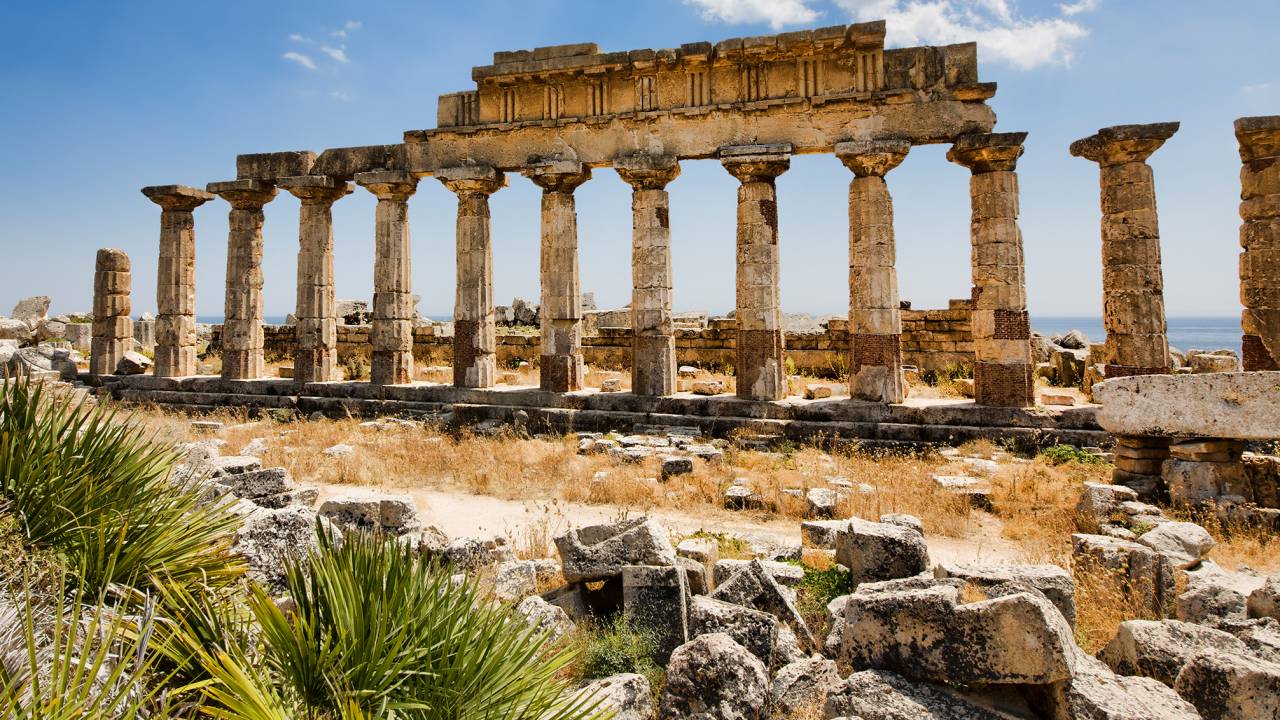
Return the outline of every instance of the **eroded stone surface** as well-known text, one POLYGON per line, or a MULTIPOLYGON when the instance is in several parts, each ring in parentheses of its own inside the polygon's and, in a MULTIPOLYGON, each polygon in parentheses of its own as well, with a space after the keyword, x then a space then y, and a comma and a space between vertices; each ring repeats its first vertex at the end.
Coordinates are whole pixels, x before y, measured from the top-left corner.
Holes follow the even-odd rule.
POLYGON ((1273 438, 1280 425, 1280 372, 1247 372, 1223 374, 1138 376, 1110 379, 1093 387, 1094 397, 1101 405, 1096 421, 1105 429, 1116 434, 1146 436, 1185 436, 1264 440, 1273 438))

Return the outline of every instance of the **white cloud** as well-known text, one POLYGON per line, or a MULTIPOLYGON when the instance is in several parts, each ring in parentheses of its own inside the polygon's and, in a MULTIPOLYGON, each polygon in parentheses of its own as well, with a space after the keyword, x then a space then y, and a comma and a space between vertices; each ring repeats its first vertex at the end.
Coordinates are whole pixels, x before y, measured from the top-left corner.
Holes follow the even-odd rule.
POLYGON ((703 19, 734 24, 766 22, 776 31, 786 25, 812 22, 822 14, 806 5, 807 0, 685 0, 686 3, 701 8, 703 19))
POLYGON ((310 70, 316 70, 317 67, 314 61, 308 56, 301 53, 291 51, 283 54, 282 58, 294 62, 310 70))
POLYGON ((1272 87, 1271 83, 1267 82, 1260 82, 1262 83, 1249 84, 1242 87, 1242 91, 1247 94, 1258 94, 1267 93, 1272 87))
POLYGON ((336 48, 326 45, 322 45, 320 48, 321 51, 337 62, 344 64, 349 64, 350 60, 345 52, 345 46, 336 48))
POLYGON ((358 30, 362 28, 362 21, 350 20, 344 24, 344 29, 350 31, 354 30, 358 30))
POLYGON ((1072 59, 1074 43, 1087 35, 1088 30, 1068 17, 1096 7, 1101 0, 1082 0, 1070 5, 1058 5, 1062 16, 1033 18, 1020 15, 1014 0, 833 0, 856 20, 885 19, 887 24, 886 44, 893 46, 904 46, 978 41, 981 56, 1005 62, 1024 70, 1044 65, 1068 65, 1072 59))
POLYGON ((293 33, 289 35, 289 39, 294 42, 301 43, 310 43, 313 41, 311 39, 299 33, 293 33))
POLYGON ((353 99, 348 93, 338 90, 334 90, 329 93, 329 97, 341 102, 349 102, 353 99))
POLYGON ((1064 16, 1070 17, 1085 12, 1091 11, 1095 9, 1101 4, 1101 0, 1079 0, 1076 2, 1059 4, 1059 8, 1064 16))

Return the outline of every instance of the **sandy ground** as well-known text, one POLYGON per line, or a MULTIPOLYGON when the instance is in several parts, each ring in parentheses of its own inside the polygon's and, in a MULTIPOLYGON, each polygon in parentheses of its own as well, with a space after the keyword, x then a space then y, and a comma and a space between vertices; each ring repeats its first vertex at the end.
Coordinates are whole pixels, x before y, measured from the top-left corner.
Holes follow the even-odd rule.
MULTIPOLYGON (((627 512, 624 508, 608 505, 592 505, 549 500, 519 501, 458 492, 407 488, 387 488, 385 492, 411 494, 424 525, 434 525, 452 538, 500 533, 517 541, 528 536, 558 535, 570 528, 615 521, 627 512)), ((747 515, 725 511, 700 512, 696 515, 669 509, 655 509, 650 514, 661 521, 675 534, 684 535, 703 530, 734 536, 755 544, 775 546, 800 545, 800 526, 798 521, 781 519, 757 520, 747 515)), ((1018 546, 1000 537, 1000 521, 994 517, 983 516, 969 536, 962 538, 926 536, 932 562, 980 562, 987 563, 1018 562, 1020 558, 1018 546)), ((339 494, 372 492, 376 489, 363 486, 326 485, 321 488, 321 500, 339 494)))

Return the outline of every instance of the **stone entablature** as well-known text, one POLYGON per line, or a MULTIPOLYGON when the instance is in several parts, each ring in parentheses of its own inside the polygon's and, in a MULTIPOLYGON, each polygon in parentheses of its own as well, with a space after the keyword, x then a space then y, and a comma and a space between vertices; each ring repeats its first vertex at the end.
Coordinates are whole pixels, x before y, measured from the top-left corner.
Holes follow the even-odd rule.
POLYGON ((566 120, 606 121, 618 117, 640 118, 672 112, 693 116, 720 110, 763 110, 780 105, 869 100, 877 95, 922 91, 958 94, 963 97, 989 96, 990 88, 978 87, 975 44, 884 50, 885 23, 881 21, 773 35, 684 44, 678 48, 603 52, 592 42, 494 53, 494 64, 472 69, 478 89, 444 95, 439 98, 437 122, 440 128, 536 124, 566 120))

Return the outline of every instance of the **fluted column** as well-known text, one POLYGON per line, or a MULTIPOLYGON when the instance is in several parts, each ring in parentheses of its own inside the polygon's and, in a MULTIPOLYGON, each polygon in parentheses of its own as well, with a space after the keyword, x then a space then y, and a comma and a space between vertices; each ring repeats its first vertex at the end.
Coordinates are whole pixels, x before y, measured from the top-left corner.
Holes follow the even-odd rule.
POLYGON ((275 185, 254 179, 241 179, 227 182, 210 183, 206 189, 230 203, 224 319, 222 334, 222 377, 226 379, 252 379, 261 377, 265 374, 263 323, 263 206, 277 195, 275 185))
POLYGON ((788 388, 784 362, 785 343, 780 304, 780 261, 778 241, 778 221, 775 179, 789 168, 790 146, 743 146, 720 148, 720 159, 726 170, 739 180, 736 241, 736 385, 738 398, 759 400, 778 400, 787 397, 788 388))
POLYGON ((543 190, 541 206, 541 306, 539 311, 542 343, 540 386, 543 390, 558 392, 576 391, 582 389, 585 371, 581 350, 581 294, 579 277, 578 244, 574 190, 591 177, 590 168, 577 161, 556 160, 539 163, 525 170, 525 174, 543 190))
POLYGON ((213 194, 189 186, 169 185, 142 188, 142 193, 162 208, 157 283, 157 317, 155 323, 156 340, 154 374, 158 377, 184 377, 196 374, 195 259, 194 209, 214 198, 213 194))
POLYGON ((375 240, 374 292, 373 301, 371 383, 377 385, 407 384, 413 380, 414 370, 413 342, 414 304, 412 292, 411 247, 408 217, 408 200, 416 190, 418 179, 409 172, 384 170, 357 174, 354 180, 377 197, 375 240))
POLYGON ((1077 141, 1069 147, 1072 154, 1099 163, 1101 171, 1103 290, 1104 294, 1103 313, 1106 336, 1106 377, 1169 373, 1170 367, 1167 339, 1159 235, 1152 168, 1144 161, 1178 130, 1179 124, 1175 123, 1117 126, 1102 129, 1095 135, 1077 141))
POLYGON ((836 155, 855 175, 849 186, 849 285, 850 295, 849 324, 851 365, 850 372, 850 397, 885 403, 901 403, 905 397, 900 340, 901 325, 892 201, 884 176, 903 161, 910 149, 910 142, 895 140, 875 140, 838 143, 835 148, 836 155))
POLYGON ((490 166, 459 166, 438 170, 435 176, 458 197, 456 232, 456 297, 454 313, 454 341, 453 364, 454 386, 485 389, 496 385, 496 334, 493 292, 493 264, 489 196, 507 184, 503 173, 490 166))
POLYGON ((93 312, 90 364, 90 373, 97 375, 106 375, 114 373, 123 355, 133 349, 133 335, 131 315, 131 265, 129 257, 123 250, 104 248, 97 251, 95 262, 93 312))
POLYGON ((676 362, 672 302, 672 267, 668 194, 664 187, 679 175, 680 167, 675 157, 663 155, 635 155, 616 160, 614 166, 621 178, 632 186, 632 208, 633 230, 632 261, 633 290, 631 307, 633 340, 632 375, 632 393, 649 397, 668 395, 676 390, 676 362))
POLYGON ((282 178, 277 183, 301 200, 297 273, 296 340, 294 378, 299 383, 332 381, 335 375, 337 323, 334 292, 332 204, 353 191, 350 183, 327 176, 308 175, 282 178))
POLYGON ((1030 331, 1026 300, 1024 254, 1019 222, 1019 193, 1016 164, 1023 151, 1026 133, 971 134, 961 137, 948 152, 948 159, 971 170, 971 255, 973 288, 974 395, 977 405, 1026 407, 1034 404, 1033 366, 1030 350, 1030 331))
POLYGON ((1243 249, 1240 258, 1240 289, 1242 305, 1243 363, 1245 371, 1280 370, 1280 115, 1239 118, 1234 125, 1242 162, 1240 215, 1243 221, 1240 238, 1243 249))

